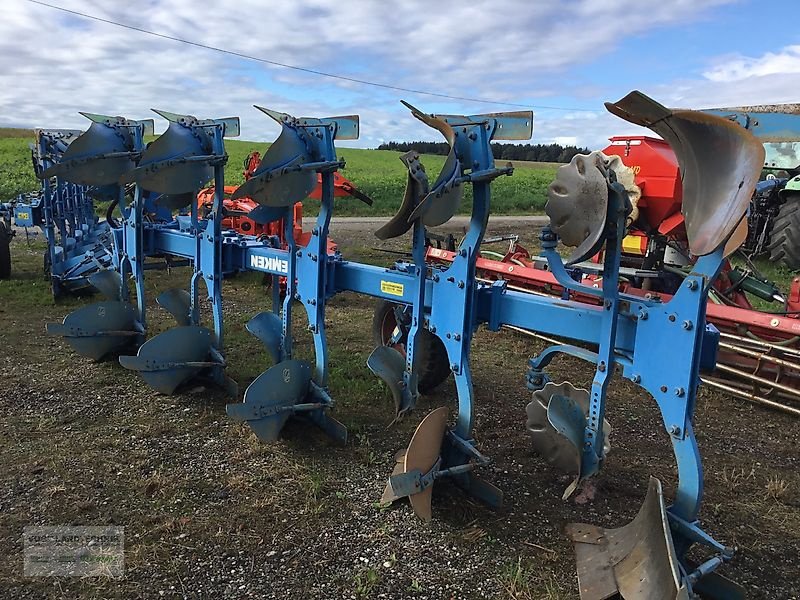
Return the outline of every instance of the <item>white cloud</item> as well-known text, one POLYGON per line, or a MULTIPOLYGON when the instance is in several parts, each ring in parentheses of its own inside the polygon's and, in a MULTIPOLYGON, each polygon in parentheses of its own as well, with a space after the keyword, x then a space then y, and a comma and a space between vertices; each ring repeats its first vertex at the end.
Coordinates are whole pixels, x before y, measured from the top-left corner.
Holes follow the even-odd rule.
POLYGON ((742 81, 749 78, 776 75, 800 74, 800 45, 792 45, 784 48, 779 52, 775 53, 770 52, 756 58, 740 56, 732 57, 724 57, 718 60, 714 67, 703 73, 704 77, 710 81, 726 83, 742 81))
MULTIPOLYGON (((109 0, 52 0, 60 6, 159 32, 277 61, 417 89, 429 89, 450 94, 516 102, 569 95, 585 100, 608 92, 569 74, 572 68, 597 64, 620 44, 620 17, 627 37, 707 17, 714 8, 734 0, 678 0, 656 3, 633 0, 576 0, 557 2, 498 0, 481 2, 408 0, 396 7, 379 0, 340 2, 333 0, 278 1, 241 0, 234 6, 221 0, 172 0, 126 3, 109 0)), ((410 117, 397 101, 404 96, 425 110, 477 112, 499 108, 384 91, 270 66, 72 16, 20 0, 4 2, 4 19, 0 21, 0 125, 85 127, 78 110, 146 118, 150 106, 207 117, 240 115, 243 139, 273 139, 278 128, 249 105, 255 103, 302 115, 359 113, 362 118, 362 145, 374 146, 384 139, 437 139, 435 134, 410 117)), ((723 105, 730 97, 741 103, 757 101, 758 88, 746 93, 751 78, 758 76, 762 91, 778 96, 790 87, 769 69, 798 54, 794 46, 775 54, 776 59, 737 57, 727 68, 716 62, 706 76, 647 89, 668 103, 695 106, 723 105)), ((629 131, 631 127, 603 113, 539 111, 534 142, 574 139, 581 145, 600 146, 609 134, 629 131)))

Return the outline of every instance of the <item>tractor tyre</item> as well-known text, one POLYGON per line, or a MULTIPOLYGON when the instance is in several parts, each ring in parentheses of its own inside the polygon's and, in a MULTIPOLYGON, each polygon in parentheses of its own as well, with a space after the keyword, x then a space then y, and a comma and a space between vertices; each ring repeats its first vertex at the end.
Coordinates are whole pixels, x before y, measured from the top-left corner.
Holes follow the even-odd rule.
POLYGON ((800 270, 800 194, 795 193, 787 197, 786 201, 781 207, 773 222, 769 249, 770 262, 784 265, 793 271, 800 270))
POLYGON ((11 275, 11 257, 10 244, 11 236, 9 231, 7 230, 6 225, 3 221, 0 221, 0 280, 9 279, 11 275))
MULTIPOLYGON (((423 328, 417 333, 417 347, 415 356, 418 378, 418 389, 421 394, 427 394, 431 392, 448 378, 451 372, 446 349, 442 341, 434 334, 423 328)), ((391 340, 398 325, 394 309, 398 305, 388 301, 382 300, 377 303, 374 313, 372 327, 373 340, 376 345, 391 345, 391 340)), ((402 335, 399 342, 394 345, 398 352, 404 353, 407 336, 407 330, 402 335)))

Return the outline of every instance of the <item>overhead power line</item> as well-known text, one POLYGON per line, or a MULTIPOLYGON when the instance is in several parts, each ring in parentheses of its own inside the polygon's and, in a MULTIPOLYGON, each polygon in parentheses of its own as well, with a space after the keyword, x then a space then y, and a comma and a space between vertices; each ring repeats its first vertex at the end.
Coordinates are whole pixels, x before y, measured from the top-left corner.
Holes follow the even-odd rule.
POLYGON ((599 112, 595 110, 582 108, 513 103, 453 95, 392 85, 323 71, 306 67, 302 67, 251 55, 158 32, 132 25, 51 4, 37 0, 26 0, 30 3, 66 13, 83 18, 119 27, 152 36, 184 44, 278 67, 343 81, 385 89, 435 97, 477 103, 521 108, 564 111, 599 112))

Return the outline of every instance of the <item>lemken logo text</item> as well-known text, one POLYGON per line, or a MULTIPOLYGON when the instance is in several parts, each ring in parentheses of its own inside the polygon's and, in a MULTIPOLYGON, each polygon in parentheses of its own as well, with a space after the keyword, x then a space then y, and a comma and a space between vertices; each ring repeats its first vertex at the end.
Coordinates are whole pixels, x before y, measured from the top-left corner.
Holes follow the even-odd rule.
POLYGON ((284 274, 288 273, 288 261, 279 258, 254 255, 251 255, 250 260, 250 266, 252 269, 284 274))

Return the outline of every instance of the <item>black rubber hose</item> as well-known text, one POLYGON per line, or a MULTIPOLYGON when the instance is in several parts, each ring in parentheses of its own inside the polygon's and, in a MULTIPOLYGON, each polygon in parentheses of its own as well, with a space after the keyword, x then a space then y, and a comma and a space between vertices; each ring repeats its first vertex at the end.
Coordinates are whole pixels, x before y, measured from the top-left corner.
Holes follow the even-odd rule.
POLYGON ((112 213, 119 203, 119 198, 115 198, 110 204, 106 212, 106 220, 109 225, 112 229, 120 229, 120 223, 114 218, 112 213))

